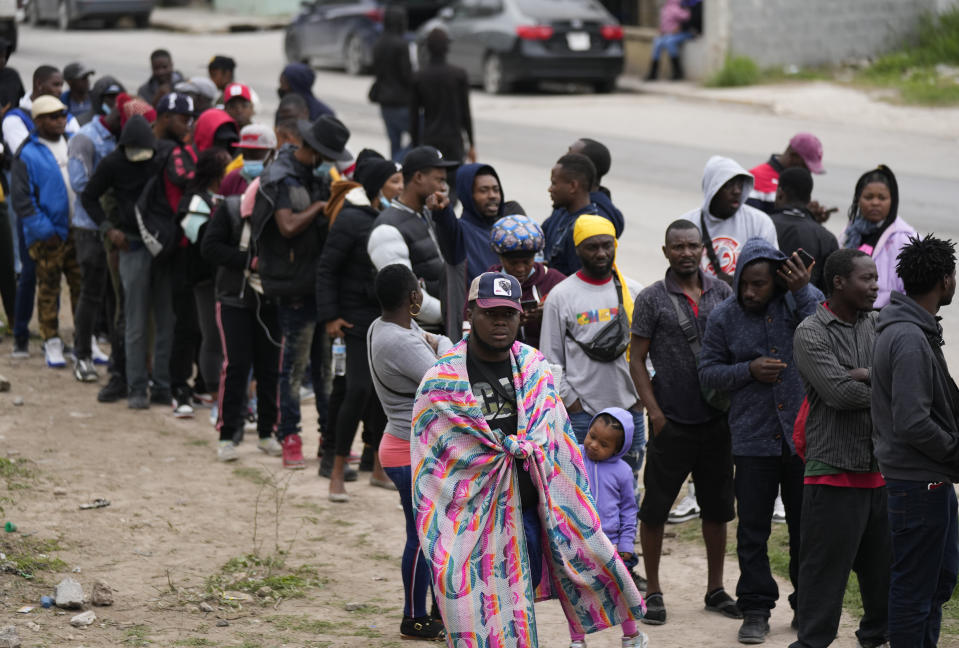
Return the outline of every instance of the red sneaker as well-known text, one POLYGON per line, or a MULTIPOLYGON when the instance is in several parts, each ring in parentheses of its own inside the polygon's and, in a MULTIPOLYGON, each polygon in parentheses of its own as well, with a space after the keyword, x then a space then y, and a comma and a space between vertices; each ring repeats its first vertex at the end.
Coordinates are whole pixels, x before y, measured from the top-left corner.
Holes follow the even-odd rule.
POLYGON ((305 468, 305 462, 302 453, 302 442, 299 434, 292 434, 285 437, 282 442, 282 455, 283 467, 290 469, 299 470, 305 468))

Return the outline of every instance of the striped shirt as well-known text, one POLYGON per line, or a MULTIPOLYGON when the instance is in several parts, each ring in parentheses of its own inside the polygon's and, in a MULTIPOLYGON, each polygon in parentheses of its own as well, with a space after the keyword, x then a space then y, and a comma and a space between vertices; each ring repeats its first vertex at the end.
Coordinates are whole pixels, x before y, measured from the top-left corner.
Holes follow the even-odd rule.
POLYGON ((877 312, 861 313, 856 323, 851 324, 840 319, 822 303, 814 313, 798 326, 794 338, 794 358, 805 387, 810 408, 806 426, 806 461, 815 460, 850 472, 868 472, 876 469, 872 442, 871 385, 854 380, 848 373, 850 369, 871 367, 876 330, 877 312))

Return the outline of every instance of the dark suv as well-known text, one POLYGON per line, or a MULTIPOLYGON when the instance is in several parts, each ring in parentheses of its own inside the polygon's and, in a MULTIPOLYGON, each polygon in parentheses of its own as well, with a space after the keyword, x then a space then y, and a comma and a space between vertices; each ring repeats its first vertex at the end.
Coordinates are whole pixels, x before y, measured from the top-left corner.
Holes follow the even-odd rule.
POLYGON ((287 60, 291 62, 299 61, 314 65, 344 68, 349 74, 360 74, 368 70, 372 63, 372 48, 381 32, 385 6, 389 4, 401 4, 407 8, 410 29, 415 29, 434 16, 446 2, 439 0, 412 0, 384 2, 379 0, 314 0, 303 2, 301 11, 286 28, 284 47, 287 60))
POLYGON ((612 92, 624 65, 623 30, 611 14, 595 0, 457 0, 419 30, 421 39, 434 27, 446 28, 451 38, 449 62, 465 69, 471 82, 494 94, 504 93, 521 84, 530 84, 541 81, 571 81, 588 83, 600 92, 612 92))

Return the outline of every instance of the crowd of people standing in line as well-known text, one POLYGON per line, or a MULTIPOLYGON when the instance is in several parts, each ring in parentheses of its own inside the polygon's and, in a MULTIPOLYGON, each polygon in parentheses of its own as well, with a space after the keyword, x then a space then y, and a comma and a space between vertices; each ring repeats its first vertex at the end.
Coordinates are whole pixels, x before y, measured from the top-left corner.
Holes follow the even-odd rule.
POLYGON ((664 238, 665 277, 645 288, 617 266, 618 241, 628 224, 602 180, 613 164, 608 147, 585 136, 559 152, 547 185, 554 211, 540 224, 507 196, 499 173, 476 159, 468 107, 458 96, 459 77, 444 61, 446 37, 432 36, 430 65, 405 99, 377 83, 392 151, 349 150, 350 130, 312 91, 313 71, 295 62, 282 70, 274 128, 255 122, 256 93, 235 79, 236 64, 226 55, 211 58, 208 77, 183 78, 165 49, 151 54, 152 75, 133 96, 114 76, 100 76, 80 63, 36 68, 28 94, 13 74, 0 75, 0 94, 14 98, 2 121, 5 161, 0 290, 13 337, 13 357, 26 357, 35 300, 46 365, 64 368, 71 353, 76 380, 98 382, 97 364, 108 364, 110 377, 96 398, 141 410, 157 404, 184 418, 206 403, 219 435, 217 460, 236 461, 245 429, 258 432, 258 448, 290 469, 304 469, 301 398, 311 384, 318 424, 320 467, 333 502, 350 502, 345 483, 358 479, 351 452, 360 423, 370 484, 398 491, 406 522, 403 636, 475 645, 537 646, 533 601, 558 597, 569 622, 572 648, 583 648, 587 633, 622 624, 624 648, 647 645, 636 623, 667 623, 660 559, 668 511, 692 475, 707 555, 705 609, 740 621, 739 642, 764 643, 779 593, 766 552, 775 500, 781 496, 789 535, 791 604, 798 647, 827 646, 835 639, 848 572, 857 572, 865 610, 856 637, 865 648, 937 645, 942 606, 951 596, 959 569, 954 483, 959 477, 959 395, 945 364, 937 312, 956 291, 953 243, 917 233, 898 213, 899 188, 892 170, 880 164, 857 181, 841 241, 821 225, 831 212, 812 200, 813 174, 823 172, 821 142, 799 132, 782 152, 748 171, 732 159, 714 155, 703 168, 703 203, 669 225, 664 238), (727 526, 738 515, 736 600, 723 589, 727 526), (60 337, 61 278, 67 277, 75 326, 72 349, 60 337), (404 117, 415 140, 404 151, 400 125, 404 117), (110 338, 109 357, 98 346, 101 332, 110 338), (638 576, 638 534, 646 578, 638 576), (437 112, 454 120, 437 127, 437 112))

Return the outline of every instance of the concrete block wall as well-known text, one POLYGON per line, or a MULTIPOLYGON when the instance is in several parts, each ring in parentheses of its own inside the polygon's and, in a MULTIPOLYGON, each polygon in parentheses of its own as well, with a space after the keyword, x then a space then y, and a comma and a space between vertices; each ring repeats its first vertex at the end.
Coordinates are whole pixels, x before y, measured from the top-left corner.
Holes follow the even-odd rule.
POLYGON ((791 64, 802 65, 818 65, 876 56, 894 48, 915 34, 921 13, 941 10, 953 0, 706 0, 706 31, 711 42, 723 34, 709 35, 709 27, 716 27, 725 32, 725 43, 717 44, 714 52, 723 56, 728 52, 753 58, 762 67, 791 64))

